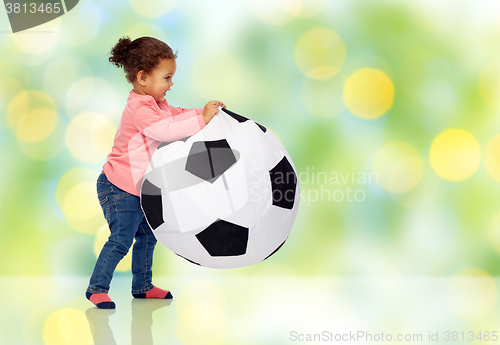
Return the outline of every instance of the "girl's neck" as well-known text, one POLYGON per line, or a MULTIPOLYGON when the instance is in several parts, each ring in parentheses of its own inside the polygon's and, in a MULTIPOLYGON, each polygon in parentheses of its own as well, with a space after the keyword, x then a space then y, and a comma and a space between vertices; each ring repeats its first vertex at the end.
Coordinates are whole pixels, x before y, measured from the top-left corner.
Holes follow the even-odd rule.
POLYGON ((136 94, 141 95, 146 95, 146 93, 141 90, 141 89, 134 86, 133 90, 136 94))

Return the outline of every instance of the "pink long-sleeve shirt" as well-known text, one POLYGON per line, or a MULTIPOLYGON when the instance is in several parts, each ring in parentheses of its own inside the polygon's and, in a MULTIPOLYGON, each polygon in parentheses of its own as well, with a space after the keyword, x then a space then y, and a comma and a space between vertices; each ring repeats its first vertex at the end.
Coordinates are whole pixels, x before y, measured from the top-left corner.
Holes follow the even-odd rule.
POLYGON ((103 171, 110 182, 127 192, 134 195, 139 196, 140 188, 144 174, 152 154, 157 147, 163 142, 169 142, 181 139, 194 134, 205 126, 202 108, 186 109, 169 105, 166 100, 157 103, 151 95, 140 95, 131 90, 116 133, 111 153, 107 156, 107 160, 103 167, 103 171))

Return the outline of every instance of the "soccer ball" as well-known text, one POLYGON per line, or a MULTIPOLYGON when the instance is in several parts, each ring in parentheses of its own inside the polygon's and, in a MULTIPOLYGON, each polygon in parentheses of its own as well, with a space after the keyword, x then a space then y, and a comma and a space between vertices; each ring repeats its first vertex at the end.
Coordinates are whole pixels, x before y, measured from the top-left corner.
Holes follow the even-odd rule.
POLYGON ((144 176, 140 193, 141 205, 148 223, 157 239, 176 254, 197 265, 214 268, 232 268, 250 265, 266 259, 277 251, 287 239, 297 214, 300 194, 295 168, 289 155, 276 137, 263 126, 247 118, 222 108, 217 115, 199 132, 189 138, 159 145, 152 155, 144 176))

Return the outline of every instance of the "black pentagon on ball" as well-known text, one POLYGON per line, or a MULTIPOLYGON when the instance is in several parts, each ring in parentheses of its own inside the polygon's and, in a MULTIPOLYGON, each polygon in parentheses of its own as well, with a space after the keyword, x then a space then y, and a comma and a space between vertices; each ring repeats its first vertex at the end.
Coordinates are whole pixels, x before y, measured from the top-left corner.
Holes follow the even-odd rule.
POLYGON ((141 204, 146 218, 150 226, 154 230, 164 223, 163 216, 161 189, 154 185, 146 178, 142 184, 141 195, 141 204))
MULTIPOLYGON (((157 151, 158 150, 174 142, 176 141, 174 141, 172 142, 163 142, 157 147, 157 151)), ((190 137, 187 137, 177 140, 178 141, 186 142, 189 138, 190 137)))
POLYGON ((227 141, 224 139, 211 141, 198 141, 193 143, 186 162, 186 170, 202 179, 211 183, 215 181, 237 161, 235 156, 227 141))
POLYGON ((277 252, 283 245, 286 241, 286 238, 285 241, 282 242, 273 252, 263 259, 264 260, 268 259, 271 256, 277 252))
POLYGON ((245 254, 248 243, 249 229, 230 222, 219 219, 198 234, 196 236, 200 243, 212 257, 225 256, 236 256, 245 254))
MULTIPOLYGON (((241 115, 235 113, 224 108, 223 111, 232 117, 236 120, 241 123, 246 121, 249 120, 249 119, 241 115)), ((268 131, 267 130, 267 128, 254 121, 255 124, 264 132, 268 131)))
POLYGON ((201 266, 200 264, 185 257, 179 254, 175 253, 175 254, 184 259, 196 265, 201 266))
POLYGON ((270 172, 269 171, 272 187, 272 191, 273 205, 291 210, 294 204, 297 180, 297 177, 293 168, 285 156, 270 172))

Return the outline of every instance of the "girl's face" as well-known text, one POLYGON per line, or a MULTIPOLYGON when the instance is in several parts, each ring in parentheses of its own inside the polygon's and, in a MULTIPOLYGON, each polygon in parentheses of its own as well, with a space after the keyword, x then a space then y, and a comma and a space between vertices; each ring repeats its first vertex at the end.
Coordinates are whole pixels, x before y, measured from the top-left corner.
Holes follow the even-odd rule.
POLYGON ((176 71, 176 63, 174 59, 163 59, 155 69, 151 73, 146 76, 145 85, 143 90, 147 95, 151 95, 158 102, 163 101, 166 93, 170 89, 173 84, 172 79, 176 71))

